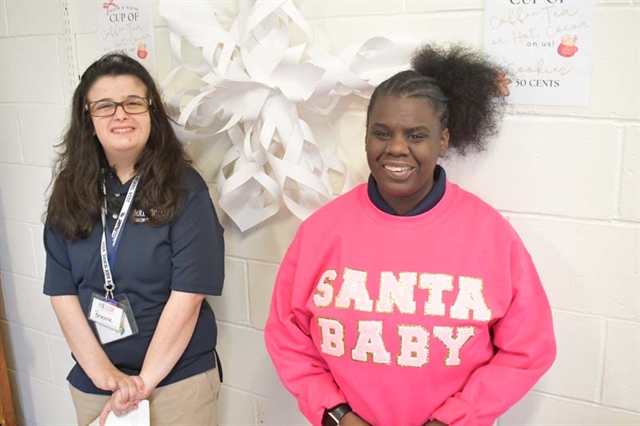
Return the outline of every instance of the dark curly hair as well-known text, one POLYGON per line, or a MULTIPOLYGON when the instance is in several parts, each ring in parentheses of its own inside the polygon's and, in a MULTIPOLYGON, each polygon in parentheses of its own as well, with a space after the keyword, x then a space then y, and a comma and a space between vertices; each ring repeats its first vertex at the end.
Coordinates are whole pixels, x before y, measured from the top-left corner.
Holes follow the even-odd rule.
POLYGON ((430 100, 443 129, 449 128, 449 146, 454 148, 463 156, 469 151, 480 151, 485 149, 487 140, 497 133, 504 106, 503 97, 496 97, 499 92, 498 76, 505 71, 489 60, 481 53, 461 45, 455 45, 447 49, 426 45, 418 50, 412 58, 412 70, 403 71, 382 82, 373 93, 368 106, 367 120, 379 96, 386 94, 410 97, 424 97, 430 100))
POLYGON ((122 53, 111 53, 105 55, 89 66, 82 76, 73 96, 70 124, 59 146, 60 150, 54 169, 54 177, 46 215, 46 226, 58 231, 68 240, 87 238, 100 216, 103 203, 102 183, 106 173, 111 171, 102 147, 94 132, 91 116, 86 109, 88 92, 96 81, 103 76, 129 75, 138 78, 147 88, 147 97, 151 100, 149 110, 151 125, 149 138, 135 165, 135 171, 141 178, 135 200, 135 207, 145 212, 151 225, 160 226, 170 222, 176 215, 183 196, 181 177, 190 162, 170 123, 154 80, 146 69, 137 61, 122 53))

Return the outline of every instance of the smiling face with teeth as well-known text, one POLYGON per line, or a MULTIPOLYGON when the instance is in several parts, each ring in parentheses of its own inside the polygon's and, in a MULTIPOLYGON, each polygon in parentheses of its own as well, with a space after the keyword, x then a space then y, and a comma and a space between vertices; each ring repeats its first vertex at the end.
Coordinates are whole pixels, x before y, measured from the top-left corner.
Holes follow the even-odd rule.
POLYGON ((448 129, 442 129, 439 117, 435 114, 431 101, 424 97, 411 97, 383 94, 377 98, 368 118, 368 124, 365 144, 368 164, 382 197, 396 213, 403 215, 417 205, 429 192, 434 184, 434 172, 438 158, 444 156, 448 147, 449 137, 448 129))
MULTIPOLYGON (((109 164, 118 168, 132 168, 147 143, 151 128, 151 120, 149 111, 139 114, 127 114, 121 106, 118 106, 114 115, 106 117, 91 117, 95 134, 103 148, 109 164)), ((135 96, 143 98, 147 98, 147 88, 141 80, 131 75, 106 75, 96 80, 87 93, 87 99, 89 103, 101 100, 120 102, 131 96, 135 96)))

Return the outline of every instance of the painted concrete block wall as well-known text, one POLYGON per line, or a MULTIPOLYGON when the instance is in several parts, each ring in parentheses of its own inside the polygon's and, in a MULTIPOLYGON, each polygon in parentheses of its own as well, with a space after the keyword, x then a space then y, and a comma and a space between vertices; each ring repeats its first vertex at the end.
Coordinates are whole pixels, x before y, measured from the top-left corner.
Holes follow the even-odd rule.
MULTIPOLYGON (((597 6, 590 106, 585 108, 521 107, 509 109, 500 134, 485 153, 467 158, 448 157, 444 163, 452 180, 476 193, 501 210, 519 232, 537 264, 553 308, 559 347, 558 361, 532 392, 500 419, 499 426, 552 424, 629 425, 640 423, 640 199, 640 121, 638 76, 640 72, 640 2, 636 1, 599 1, 597 6)), ((30 1, 0 0, 0 331, 6 347, 11 381, 21 425, 74 424, 74 417, 65 377, 73 362, 46 297, 41 294, 45 254, 41 245, 42 217, 54 150, 66 123, 71 92, 69 68, 80 72, 99 55, 94 2, 30 1), (75 62, 69 63, 67 48, 74 52, 75 62), (71 38, 65 38, 65 21, 71 38)), ((263 344, 263 331, 277 267, 300 221, 283 211, 262 226, 242 234, 228 218, 221 214, 227 247, 225 295, 209 299, 220 320, 220 352, 226 369, 221 402, 221 424, 306 424, 293 399, 279 383, 263 344)), ((299 0, 294 2, 312 25, 314 41, 332 53, 376 35, 407 33, 425 41, 442 42, 461 40, 476 46, 482 46, 483 0, 446 1, 416 0, 361 1, 325 1, 299 0)), ((339 141, 338 154, 348 163, 355 178, 362 182, 368 174, 363 150, 365 101, 345 99, 328 119, 339 141)), ((215 199, 216 164, 224 150, 223 143, 195 143, 189 148, 215 199)), ((156 48, 160 80, 175 65, 168 46, 168 33, 154 0, 156 48)), ((246 6, 242 1, 219 2, 233 10, 246 6)))

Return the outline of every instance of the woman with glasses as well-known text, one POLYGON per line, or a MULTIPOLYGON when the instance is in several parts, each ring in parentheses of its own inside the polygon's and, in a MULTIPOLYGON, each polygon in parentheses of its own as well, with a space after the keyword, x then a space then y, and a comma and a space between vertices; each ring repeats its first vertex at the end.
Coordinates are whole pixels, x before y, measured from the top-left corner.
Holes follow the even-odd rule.
POLYGON ((176 424, 205 425, 216 424, 216 405, 220 386, 219 363, 215 351, 217 335, 215 316, 204 295, 221 295, 224 277, 224 254, 223 231, 218 220, 205 182, 192 167, 170 124, 154 81, 145 68, 132 58, 118 53, 106 55, 95 62, 85 71, 73 97, 70 124, 62 142, 47 210, 44 240, 47 256, 44 292, 49 296, 76 363, 67 377, 80 426, 87 425, 100 416, 103 422, 110 410, 117 415, 125 414, 145 399, 149 400, 152 424, 176 424))

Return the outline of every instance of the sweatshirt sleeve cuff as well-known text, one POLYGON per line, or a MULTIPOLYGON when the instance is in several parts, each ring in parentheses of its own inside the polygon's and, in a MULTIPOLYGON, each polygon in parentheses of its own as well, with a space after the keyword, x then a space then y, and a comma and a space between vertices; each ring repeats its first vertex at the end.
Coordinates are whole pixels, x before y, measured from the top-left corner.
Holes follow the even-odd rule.
MULTIPOLYGON (((330 409, 340 404, 347 402, 342 393, 343 392, 339 392, 334 395, 328 396, 321 401, 319 405, 314 408, 316 409, 309 409, 309 415, 307 417, 313 425, 321 425, 324 415, 325 409, 330 409)), ((300 410, 304 412, 304 410, 300 410)))
POLYGON ((436 409, 430 417, 430 420, 437 420, 449 426, 478 425, 478 423, 470 405, 459 397, 458 395, 448 398, 440 407, 436 409))

